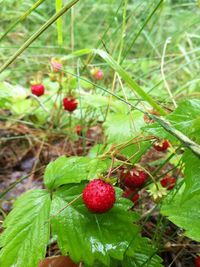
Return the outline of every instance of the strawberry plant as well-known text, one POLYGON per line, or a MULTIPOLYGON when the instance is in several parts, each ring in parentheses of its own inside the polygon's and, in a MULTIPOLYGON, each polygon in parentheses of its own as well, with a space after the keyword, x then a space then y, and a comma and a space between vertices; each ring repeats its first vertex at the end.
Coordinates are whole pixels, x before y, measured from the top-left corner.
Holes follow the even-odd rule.
POLYGON ((72 259, 76 262, 83 261, 86 265, 91 266, 96 262, 99 262, 106 266, 110 265, 110 261, 121 261, 122 263, 128 261, 137 263, 138 259, 141 264, 145 264, 149 261, 149 266, 161 266, 161 259, 155 255, 156 251, 150 244, 148 240, 140 236, 139 229, 136 223, 139 218, 138 214, 129 211, 131 202, 121 196, 122 192, 119 188, 114 188, 101 180, 93 180, 93 178, 106 170, 106 165, 98 164, 98 160, 91 159, 86 157, 77 157, 71 158, 61 157, 47 166, 44 176, 44 182, 47 189, 39 190, 32 190, 26 193, 17 200, 12 211, 6 219, 3 225, 5 229, 1 237, 1 244, 0 263, 5 267, 14 265, 19 266, 37 266, 40 260, 44 258, 46 251, 46 247, 49 241, 51 235, 55 235, 63 255, 69 254, 72 259), (141 251, 141 246, 145 246, 145 250, 141 251), (92 180, 87 186, 87 180, 92 180))
POLYGON ((3 63, 0 68, 0 167, 1 171, 0 210, 0 267, 42 267, 48 265, 63 267, 63 264, 81 267, 124 267, 199 266, 200 218, 199 206, 200 174, 200 105, 198 85, 199 8, 197 2, 152 0, 136 1, 87 1, 73 0, 69 1, 55 0, 55 4, 47 3, 43 0, 21 2, 23 1, 2 2, 2 17, 0 41, 5 43, 0 47, 0 56, 3 63), (10 25, 10 16, 15 20, 10 25))

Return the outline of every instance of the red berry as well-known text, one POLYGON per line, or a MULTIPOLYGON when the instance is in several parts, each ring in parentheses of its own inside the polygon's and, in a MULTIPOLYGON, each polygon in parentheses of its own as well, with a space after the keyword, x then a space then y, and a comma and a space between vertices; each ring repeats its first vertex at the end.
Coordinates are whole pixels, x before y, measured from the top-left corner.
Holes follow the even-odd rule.
POLYGON ((128 187, 133 189, 139 187, 144 184, 144 183, 146 180, 148 176, 149 175, 145 172, 141 170, 139 170, 135 168, 136 169, 133 169, 127 173, 122 175, 124 175, 124 185, 128 187))
POLYGON ((89 182, 89 183, 85 188, 83 192, 83 201, 88 209, 92 212, 95 213, 102 213, 106 212, 112 208, 116 200, 115 195, 115 191, 112 185, 109 184, 100 179, 94 179, 93 181, 89 182))
POLYGON ((167 175, 165 177, 160 180, 160 184, 164 187, 168 189, 166 190, 172 190, 174 187, 176 183, 176 179, 167 175))
POLYGON ((77 135, 81 135, 82 133, 82 129, 81 125, 77 125, 75 128, 75 132, 76 130, 77 135))
POLYGON ((72 112, 77 108, 78 104, 75 98, 69 97, 63 99, 63 103, 64 109, 70 112, 72 112))
POLYGON ((195 267, 200 267, 200 256, 197 256, 195 259, 195 267))
POLYGON ((160 142, 155 142, 153 146, 155 150, 160 151, 166 151, 170 145, 171 144, 167 141, 169 140, 164 140, 160 142))
POLYGON ((139 198, 139 194, 137 193, 135 192, 137 191, 127 188, 126 188, 122 195, 122 196, 131 200, 132 202, 137 203, 139 198))
POLYGON ((32 94, 33 94, 39 97, 40 96, 44 94, 45 88, 43 84, 35 84, 31 86, 31 88, 32 94))
MULTIPOLYGON (((155 121, 149 117, 149 116, 145 114, 143 117, 145 122, 148 124, 151 124, 155 121)), ((158 112, 152 109, 153 110, 148 110, 148 114, 149 112, 150 114, 158 116, 160 114, 158 112)))
POLYGON ((99 69, 97 70, 93 73, 93 77, 97 80, 102 80, 103 78, 103 71, 99 69))

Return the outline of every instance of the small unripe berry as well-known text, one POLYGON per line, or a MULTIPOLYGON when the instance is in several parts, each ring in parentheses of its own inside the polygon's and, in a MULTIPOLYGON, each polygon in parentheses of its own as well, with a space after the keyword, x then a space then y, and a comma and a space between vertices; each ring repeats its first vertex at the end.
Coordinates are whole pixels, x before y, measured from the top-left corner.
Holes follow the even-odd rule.
MULTIPOLYGON (((151 124, 155 122, 154 121, 152 118, 150 118, 146 113, 143 118, 144 118, 144 120, 147 124, 151 124)), ((148 114, 149 113, 153 115, 159 116, 159 113, 156 111, 152 109, 153 110, 148 110, 148 114)))
POLYGON ((96 68, 92 70, 91 73, 94 79, 97 80, 102 80, 103 78, 103 71, 100 69, 96 69, 96 68))
POLYGON ((62 63, 58 62, 60 61, 52 60, 51 63, 52 71, 55 72, 59 72, 62 68, 62 63))
POLYGON ((76 124, 75 131, 77 134, 78 135, 82 135, 82 129, 81 125, 77 125, 76 124))

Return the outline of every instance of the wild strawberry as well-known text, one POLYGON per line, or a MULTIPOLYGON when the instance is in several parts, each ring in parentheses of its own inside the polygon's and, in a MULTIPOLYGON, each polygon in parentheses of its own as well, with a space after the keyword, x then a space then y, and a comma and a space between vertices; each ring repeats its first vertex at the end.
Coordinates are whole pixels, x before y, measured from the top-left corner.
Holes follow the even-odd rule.
POLYGON ((175 186, 176 182, 176 179, 173 177, 171 177, 167 175, 165 177, 160 180, 160 184, 165 188, 168 190, 172 190, 175 186))
POLYGON ((200 256, 197 256, 195 259, 195 267, 200 267, 200 256))
POLYGON ((75 133, 76 131, 77 135, 82 135, 82 129, 81 125, 77 125, 75 128, 75 133))
POLYGON ((53 60, 51 62, 52 71, 54 72, 58 72, 62 69, 62 65, 59 61, 53 60))
POLYGON ((124 174, 124 185, 128 187, 133 189, 139 187, 144 184, 144 183, 146 180, 148 176, 149 175, 145 172, 141 170, 139 170, 135 168, 131 170, 128 173, 124 174))
POLYGON ((91 72, 92 75, 94 79, 98 80, 102 80, 103 78, 103 71, 100 69, 93 69, 91 72))
MULTIPOLYGON (((148 124, 151 124, 155 121, 149 117, 149 116, 145 114, 143 117, 145 122, 148 124)), ((148 110, 148 114, 149 112, 150 114, 158 116, 160 114, 158 112, 152 109, 153 110, 148 110)))
POLYGON ((89 183, 85 188, 83 192, 83 201, 86 206, 91 212, 96 213, 102 213, 106 212, 112 208, 116 200, 115 195, 115 191, 112 185, 109 184, 100 179, 94 179, 93 181, 89 182, 89 183))
POLYGON ((126 188, 122 195, 122 196, 131 200, 132 202, 137 203, 139 198, 139 194, 137 193, 135 192, 137 191, 127 188, 126 188))
POLYGON ((32 94, 33 94, 39 97, 40 96, 44 94, 45 90, 45 88, 43 84, 35 84, 31 86, 31 88, 32 94))
POLYGON ((166 151, 170 145, 169 141, 168 140, 165 140, 161 141, 155 142, 153 146, 155 150, 160 151, 166 151))
POLYGON ((123 183, 123 181, 129 172, 129 169, 127 167, 123 166, 122 166, 119 168, 120 172, 120 179, 123 183))
POLYGON ((75 98, 69 97, 63 99, 63 103, 64 109, 70 112, 72 112, 77 108, 78 104, 75 98))

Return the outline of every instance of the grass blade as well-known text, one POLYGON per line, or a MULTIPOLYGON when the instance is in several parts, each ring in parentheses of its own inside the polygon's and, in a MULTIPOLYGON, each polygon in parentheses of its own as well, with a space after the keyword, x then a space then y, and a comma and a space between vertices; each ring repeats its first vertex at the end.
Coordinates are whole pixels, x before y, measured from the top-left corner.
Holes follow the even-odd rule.
POLYGON ((13 23, 8 27, 8 28, 3 34, 0 38, 0 41, 11 31, 15 28, 16 25, 26 19, 28 16, 30 14, 41 4, 46 0, 39 0, 29 9, 21 16, 13 23))
POLYGON ((167 114, 164 109, 157 104, 150 95, 143 90, 137 83, 137 82, 133 80, 129 74, 115 61, 108 53, 102 50, 98 49, 84 49, 75 52, 72 54, 67 56, 66 59, 72 58, 75 56, 81 56, 92 53, 97 54, 105 61, 106 61, 109 66, 117 72, 124 81, 128 84, 131 89, 132 90, 137 93, 140 97, 151 105, 155 110, 159 112, 160 115, 165 115, 167 114))
POLYGON ((135 36, 128 48, 125 53, 125 55, 124 55, 122 60, 121 63, 123 62, 127 55, 130 51, 130 50, 133 46, 136 41, 145 27, 151 19, 157 10, 163 2, 163 0, 160 0, 157 5, 156 5, 154 9, 146 19, 143 24, 141 28, 140 28, 138 32, 135 36))
POLYGON ((16 53, 7 60, 0 69, 0 73, 2 73, 11 63, 29 47, 43 32, 61 16, 66 12, 80 0, 73 0, 66 5, 57 13, 50 18, 44 25, 27 40, 16 52, 16 53))
MULTIPOLYGON (((57 20, 57 30, 58 40, 58 44, 61 45, 63 44, 63 39, 62 24, 62 17, 59 17, 57 20)), ((62 0, 56 0, 56 13, 58 13, 62 8, 62 0)))

